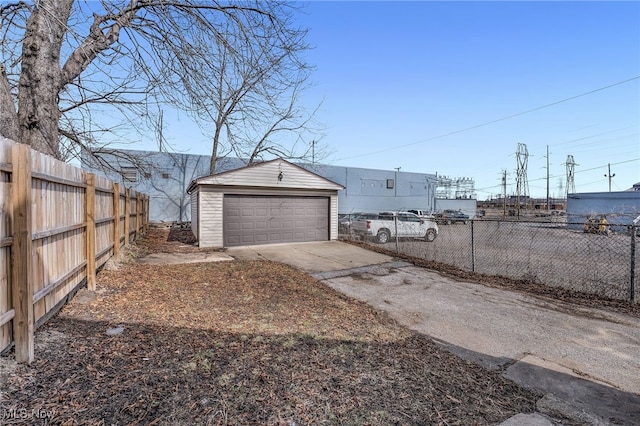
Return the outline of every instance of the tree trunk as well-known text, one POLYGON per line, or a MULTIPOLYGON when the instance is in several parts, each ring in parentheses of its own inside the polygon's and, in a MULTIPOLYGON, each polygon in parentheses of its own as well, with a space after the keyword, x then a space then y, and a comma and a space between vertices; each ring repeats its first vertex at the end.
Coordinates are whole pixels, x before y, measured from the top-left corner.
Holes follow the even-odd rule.
POLYGON ((23 42, 21 72, 19 84, 18 107, 18 116, 20 131, 18 142, 24 143, 41 152, 60 159, 58 125, 60 117, 58 105, 58 94, 61 88, 60 49, 73 0, 41 0, 35 4, 32 15, 28 19, 25 37, 23 42))
POLYGON ((212 153, 210 163, 210 172, 209 170, 210 175, 214 175, 217 161, 217 155, 219 147, 219 142, 221 125, 216 124, 215 132, 213 138, 212 149, 212 153))
POLYGON ((6 73, 4 67, 0 64, 0 135, 10 139, 17 142, 19 138, 19 132, 18 117, 6 73))

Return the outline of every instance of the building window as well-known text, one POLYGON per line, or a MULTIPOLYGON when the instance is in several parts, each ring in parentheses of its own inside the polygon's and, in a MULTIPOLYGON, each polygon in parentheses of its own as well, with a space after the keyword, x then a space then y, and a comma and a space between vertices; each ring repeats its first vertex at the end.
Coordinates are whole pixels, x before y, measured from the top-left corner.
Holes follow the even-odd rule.
POLYGON ((138 178, 138 172, 137 168, 133 167, 123 167, 121 173, 124 181, 127 182, 137 182, 138 178))
POLYGON ((387 185, 387 189, 393 189, 394 187, 394 179, 387 179, 386 183, 387 185))

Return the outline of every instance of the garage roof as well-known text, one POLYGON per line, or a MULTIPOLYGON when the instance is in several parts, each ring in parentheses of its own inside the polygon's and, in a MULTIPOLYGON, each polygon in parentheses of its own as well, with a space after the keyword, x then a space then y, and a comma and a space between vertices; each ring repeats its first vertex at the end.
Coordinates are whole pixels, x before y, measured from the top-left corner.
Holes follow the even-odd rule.
POLYGON ((276 159, 217 174, 199 178, 191 182, 187 192, 191 192, 198 186, 204 185, 223 186, 240 186, 297 189, 313 189, 336 190, 345 189, 343 186, 294 164, 282 159, 276 159))

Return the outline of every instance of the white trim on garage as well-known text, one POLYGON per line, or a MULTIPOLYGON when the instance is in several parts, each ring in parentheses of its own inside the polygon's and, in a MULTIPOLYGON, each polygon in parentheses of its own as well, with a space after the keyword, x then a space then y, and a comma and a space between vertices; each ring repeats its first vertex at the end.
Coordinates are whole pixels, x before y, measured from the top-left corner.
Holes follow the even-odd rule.
POLYGON ((283 160, 275 160, 253 166, 202 178, 192 182, 189 188, 190 193, 195 196, 197 204, 195 222, 192 217, 192 227, 201 247, 223 247, 225 246, 338 239, 338 191, 345 187, 283 160), (301 208, 309 207, 308 220, 304 220, 305 215, 297 214, 296 223, 290 222, 287 212, 283 213, 276 209, 272 212, 279 217, 269 217, 269 222, 286 232, 259 233, 250 231, 257 226, 267 228, 266 213, 260 218, 255 217, 255 209, 249 201, 246 212, 247 223, 233 223, 236 230, 240 226, 244 226, 246 233, 240 232, 233 238, 225 234, 225 208, 225 196, 265 201, 279 199, 294 203, 286 207, 301 208), (281 228, 287 224, 291 224, 290 230, 281 228), (325 207, 319 209, 318 199, 325 207), (304 227, 314 228, 305 231, 304 227))

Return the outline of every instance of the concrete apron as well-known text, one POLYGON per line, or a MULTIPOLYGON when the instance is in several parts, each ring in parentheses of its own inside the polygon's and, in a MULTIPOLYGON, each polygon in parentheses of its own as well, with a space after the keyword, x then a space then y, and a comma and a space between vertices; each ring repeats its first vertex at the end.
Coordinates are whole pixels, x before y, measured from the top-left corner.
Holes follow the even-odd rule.
POLYGON ((349 244, 336 241, 323 241, 319 242, 291 243, 247 246, 227 248, 226 253, 239 260, 249 260, 266 259, 291 265, 306 272, 313 273, 343 270, 388 262, 392 260, 391 256, 384 255, 349 244))

